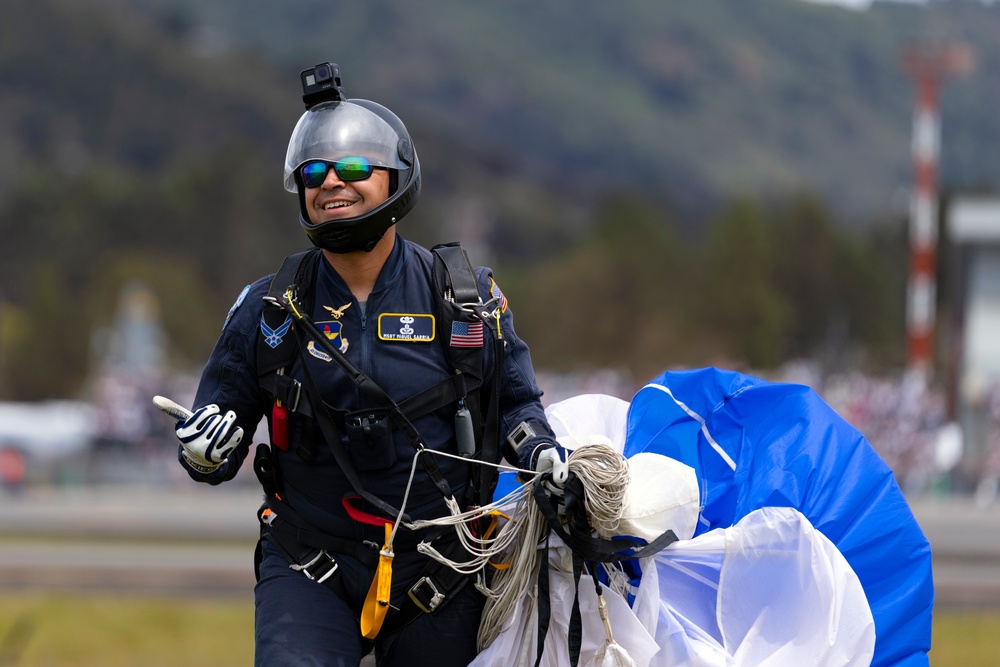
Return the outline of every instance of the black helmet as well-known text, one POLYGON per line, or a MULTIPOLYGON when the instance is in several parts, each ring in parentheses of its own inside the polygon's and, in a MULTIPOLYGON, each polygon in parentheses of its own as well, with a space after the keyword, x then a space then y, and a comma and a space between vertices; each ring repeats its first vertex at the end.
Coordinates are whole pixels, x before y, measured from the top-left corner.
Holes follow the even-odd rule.
POLYGON ((321 103, 308 109, 300 118, 289 140, 284 169, 284 188, 300 195, 300 223, 315 246, 337 253, 372 250, 388 228, 395 224, 413 208, 420 193, 420 171, 419 162, 408 132, 400 119, 385 107, 367 100, 351 99, 321 103), (388 199, 369 212, 352 218, 315 224, 311 222, 305 208, 304 190, 299 169, 305 162, 316 159, 334 161, 349 156, 364 156, 373 166, 389 168, 390 172, 390 190, 388 199))

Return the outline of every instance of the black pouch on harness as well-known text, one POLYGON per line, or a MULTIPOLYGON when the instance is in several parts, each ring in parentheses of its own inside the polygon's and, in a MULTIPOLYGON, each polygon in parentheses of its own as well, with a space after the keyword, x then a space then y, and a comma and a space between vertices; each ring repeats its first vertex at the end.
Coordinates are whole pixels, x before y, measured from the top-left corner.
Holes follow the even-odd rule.
POLYGON ((350 412, 345 415, 345 430, 348 438, 350 454, 355 467, 360 471, 373 471, 387 469, 396 463, 396 455, 393 437, 392 423, 386 409, 379 408, 350 412))

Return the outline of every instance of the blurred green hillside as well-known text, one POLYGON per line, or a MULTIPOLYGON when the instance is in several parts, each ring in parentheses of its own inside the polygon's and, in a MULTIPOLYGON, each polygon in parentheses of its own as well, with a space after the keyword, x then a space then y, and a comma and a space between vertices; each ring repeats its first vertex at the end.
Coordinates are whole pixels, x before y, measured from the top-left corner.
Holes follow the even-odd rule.
POLYGON ((307 244, 297 225, 295 198, 281 190, 280 171, 288 134, 301 109, 298 70, 326 59, 340 63, 348 95, 379 100, 404 117, 419 149, 425 180, 421 204, 402 224, 403 235, 424 243, 460 238, 475 249, 473 259, 495 265, 541 368, 623 367, 642 377, 668 366, 713 362, 765 368, 797 355, 829 355, 837 362, 891 368, 900 363, 906 247, 903 208, 910 175, 909 136, 913 92, 898 59, 910 39, 962 39, 976 47, 978 71, 946 87, 941 178, 946 188, 994 188, 1000 173, 1000 8, 956 1, 923 8, 885 4, 862 14, 790 0, 701 0, 697 3, 599 3, 592 0, 490 3, 434 0, 418 3, 231 0, 9 0, 0 39, 0 397, 26 399, 79 394, 93 365, 94 333, 112 316, 119 288, 131 279, 149 282, 159 296, 175 365, 196 368, 208 353, 229 304, 244 284, 275 269, 284 254, 307 244))

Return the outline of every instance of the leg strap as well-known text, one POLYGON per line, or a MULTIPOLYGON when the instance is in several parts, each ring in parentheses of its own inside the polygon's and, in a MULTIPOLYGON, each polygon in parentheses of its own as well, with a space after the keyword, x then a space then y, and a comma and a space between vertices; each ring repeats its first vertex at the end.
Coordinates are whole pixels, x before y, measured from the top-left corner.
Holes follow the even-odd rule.
MULTIPOLYGON (((306 577, 331 589, 343 599, 349 601, 336 558, 336 554, 350 554, 368 567, 376 567, 379 560, 379 544, 334 537, 299 528, 279 518, 265 504, 259 512, 263 538, 274 544, 290 564, 291 568, 302 573, 306 577)), ((467 583, 471 577, 429 558, 425 566, 397 610, 389 610, 379 632, 384 636, 398 631, 425 613, 432 613, 441 607, 467 583)), ((447 558, 457 562, 469 557, 457 537, 435 546, 447 558)))

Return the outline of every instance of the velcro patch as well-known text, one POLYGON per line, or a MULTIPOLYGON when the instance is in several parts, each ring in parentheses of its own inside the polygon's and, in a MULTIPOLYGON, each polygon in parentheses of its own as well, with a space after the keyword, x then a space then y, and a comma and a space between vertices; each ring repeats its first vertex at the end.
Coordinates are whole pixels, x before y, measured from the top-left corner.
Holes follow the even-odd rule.
POLYGON ((435 317, 430 314, 416 314, 384 313, 379 315, 378 322, 378 338, 385 341, 398 342, 429 342, 434 340, 435 334, 435 317))

